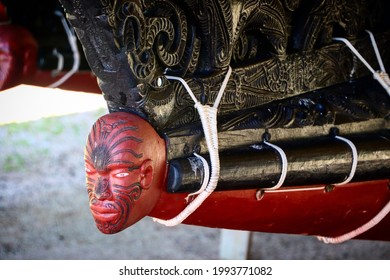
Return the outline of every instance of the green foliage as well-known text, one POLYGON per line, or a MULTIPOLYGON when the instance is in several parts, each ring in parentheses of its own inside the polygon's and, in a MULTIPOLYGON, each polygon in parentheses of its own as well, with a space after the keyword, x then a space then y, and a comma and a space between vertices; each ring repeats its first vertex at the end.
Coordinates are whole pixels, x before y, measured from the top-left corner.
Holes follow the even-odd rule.
POLYGON ((2 168, 5 173, 7 173, 15 171, 20 171, 24 169, 25 169, 26 161, 24 156, 18 153, 14 153, 14 154, 6 156, 3 163, 2 164, 2 168))
POLYGON ((8 133, 11 135, 22 132, 39 133, 44 132, 52 134, 57 135, 61 134, 64 130, 64 125, 56 118, 43 118, 43 119, 36 121, 23 123, 11 124, 7 126, 8 130, 8 133))

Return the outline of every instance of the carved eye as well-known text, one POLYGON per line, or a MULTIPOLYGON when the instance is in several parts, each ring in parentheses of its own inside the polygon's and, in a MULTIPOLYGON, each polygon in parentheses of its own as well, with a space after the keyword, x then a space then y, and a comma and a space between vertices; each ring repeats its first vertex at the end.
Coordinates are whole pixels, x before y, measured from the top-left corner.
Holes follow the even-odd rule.
POLYGON ((164 88, 169 84, 168 81, 165 76, 160 76, 158 77, 152 81, 150 85, 154 88, 156 89, 160 89, 164 88))
POLYGON ((130 173, 126 172, 123 172, 113 175, 118 178, 121 178, 126 177, 130 175, 130 173))
POLYGON ((156 83, 158 87, 162 87, 163 83, 163 79, 160 77, 158 77, 156 81, 156 83))

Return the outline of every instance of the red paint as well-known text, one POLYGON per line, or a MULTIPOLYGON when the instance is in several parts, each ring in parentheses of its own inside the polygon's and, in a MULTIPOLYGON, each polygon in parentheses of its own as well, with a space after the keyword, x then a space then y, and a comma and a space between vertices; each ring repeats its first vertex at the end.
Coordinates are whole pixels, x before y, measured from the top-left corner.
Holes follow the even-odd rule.
MULTIPOLYGON (((328 193, 321 190, 265 193, 264 197, 259 202, 255 198, 256 190, 214 192, 184 223, 193 225, 265 232, 312 235, 337 236, 355 229, 368 221, 378 213, 390 199, 389 180, 367 182, 353 183, 342 186, 338 186, 332 191, 328 193)), ((185 206, 185 195, 163 193, 158 204, 150 215, 162 219, 168 219, 178 214, 185 206)), ((364 239, 390 240, 390 218, 388 215, 381 223, 366 233, 358 237, 364 239)))
POLYGON ((94 125, 88 137, 85 152, 85 157, 87 184, 91 212, 94 218, 96 225, 101 232, 108 234, 116 233, 125 229, 150 213, 158 201, 165 183, 166 171, 166 149, 164 140, 158 135, 148 122, 137 116, 129 113, 120 112, 106 115, 98 119, 94 125))
MULTIPOLYGON (((59 80, 62 76, 66 74, 66 71, 53 75, 54 71, 46 70, 45 71, 37 69, 37 61, 38 45, 32 34, 24 28, 16 25, 8 18, 5 6, 0 1, 0 90, 2 90, 16 86, 20 84, 28 84, 45 87, 59 80)), ((101 93, 97 83, 96 77, 89 71, 78 71, 59 87, 61 89, 94 93, 101 93)))
POLYGON ((5 22, 9 21, 9 19, 7 13, 7 9, 4 4, 1 3, 1 0, 0 2, 0 22, 5 22))
MULTIPOLYGON (((100 94, 102 92, 98 86, 96 77, 89 71, 78 71, 72 75, 69 79, 59 86, 60 89, 85 92, 92 93, 96 93, 100 94)), ((35 74, 32 80, 27 83, 38 86, 46 87, 55 82, 59 80, 67 72, 62 72, 57 75, 53 75, 53 71, 46 71, 39 70, 35 74)))
POLYGON ((17 85, 21 83, 27 83, 31 82, 35 74, 37 67, 36 61, 37 59, 37 50, 38 48, 37 43, 31 34, 26 29, 11 23, 6 15, 5 7, 0 2, 0 91, 17 85))

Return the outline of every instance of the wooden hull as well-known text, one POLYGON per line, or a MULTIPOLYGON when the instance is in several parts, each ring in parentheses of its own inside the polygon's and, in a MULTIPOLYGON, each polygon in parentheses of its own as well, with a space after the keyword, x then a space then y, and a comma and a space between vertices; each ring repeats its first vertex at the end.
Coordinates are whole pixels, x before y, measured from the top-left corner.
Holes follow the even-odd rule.
MULTIPOLYGON (((277 191, 265 193, 261 200, 256 200, 256 190, 225 191, 213 193, 184 223, 194 225, 211 227, 264 232, 326 236, 339 236, 359 227, 374 217, 390 200, 389 180, 354 183, 335 187, 333 191, 326 192, 323 186, 303 186, 292 189, 282 188, 277 191)), ((178 214, 186 205, 185 198, 186 194, 173 194, 163 193, 159 202, 150 215, 162 219, 168 219, 178 214)), ((390 241, 390 216, 386 216, 377 226, 357 237, 360 239, 381 240, 390 241)))

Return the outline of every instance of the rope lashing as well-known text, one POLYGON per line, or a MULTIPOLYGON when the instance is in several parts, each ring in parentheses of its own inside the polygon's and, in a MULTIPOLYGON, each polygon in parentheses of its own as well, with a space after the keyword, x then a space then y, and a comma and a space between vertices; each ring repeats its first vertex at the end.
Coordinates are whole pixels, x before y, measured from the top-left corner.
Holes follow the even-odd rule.
POLYGON ((369 34, 372 45, 375 52, 375 54, 377 58, 381 73, 382 72, 386 72, 383 61, 382 60, 375 38, 372 32, 368 30, 365 31, 369 34))
POLYGON ((353 143, 353 142, 346 138, 336 135, 335 134, 335 138, 348 144, 351 149, 352 155, 352 163, 350 172, 347 178, 342 182, 334 184, 335 186, 339 185, 343 185, 349 183, 353 178, 356 172, 358 160, 358 155, 356 146, 353 143))
POLYGON ((47 87, 52 88, 56 88, 63 84, 64 83, 79 70, 80 64, 80 55, 77 44, 77 38, 76 36, 69 26, 64 16, 61 12, 57 11, 56 10, 55 14, 60 17, 61 21, 66 33, 68 40, 70 46, 72 51, 73 57, 73 64, 71 70, 70 70, 63 76, 60 79, 53 83, 47 86, 47 87))
POLYGON ((265 144, 274 149, 279 153, 281 161, 281 164, 282 168, 280 177, 277 183, 273 187, 265 189, 265 191, 270 190, 275 190, 280 188, 283 184, 287 175, 287 168, 288 164, 287 157, 284 151, 278 146, 274 144, 267 142, 269 141, 264 140, 264 144, 265 144))
POLYGON ((372 228, 379 223, 387 216, 390 211, 390 202, 389 202, 379 211, 380 212, 376 215, 369 221, 358 228, 347 233, 336 237, 329 237, 317 236, 318 240, 319 240, 327 244, 336 244, 344 242, 349 240, 367 231, 372 228))
MULTIPOLYGON (((262 142, 263 144, 272 148, 277 151, 280 157, 281 165, 281 173, 278 181, 273 187, 269 188, 265 188, 259 189, 256 193, 256 199, 259 200, 261 199, 263 193, 269 191, 273 191, 279 189, 284 183, 287 175, 287 171, 288 163, 287 157, 283 149, 276 145, 269 142, 269 135, 267 131, 263 136, 263 140, 262 142)), ((253 148, 259 149, 260 147, 257 145, 252 145, 253 148)))
POLYGON ((208 163, 206 159, 196 153, 194 153, 195 156, 199 159, 200 159, 202 163, 204 176, 202 184, 198 191, 191 193, 184 199, 188 202, 190 197, 194 196, 199 194, 205 190, 209 182, 210 178, 210 168, 208 163))
MULTIPOLYGON (((328 244, 336 244, 344 242, 353 238, 367 231, 376 225, 384 218, 385 218, 390 211, 390 202, 388 202, 380 212, 369 221, 356 229, 342 235, 335 237, 331 237, 317 236, 318 240, 328 244)), ((343 185, 348 183, 351 181, 355 174, 358 161, 358 155, 356 147, 352 141, 341 136, 337 135, 337 130, 333 130, 334 136, 337 139, 342 141, 346 143, 350 146, 352 152, 352 156, 353 160, 352 161, 351 170, 349 175, 343 182, 333 185, 343 185)))
POLYGON ((389 76, 386 71, 379 52, 375 39, 373 35, 370 31, 366 30, 366 31, 370 36, 371 42, 375 52, 378 62, 380 66, 380 70, 379 71, 375 71, 371 66, 363 57, 358 51, 347 39, 338 37, 333 38, 333 40, 340 41, 346 44, 346 45, 353 53, 368 69, 373 75, 374 79, 375 79, 379 82, 389 95, 390 95, 390 80, 389 76))
POLYGON ((194 106, 197 110, 199 115, 204 133, 206 142, 210 157, 211 165, 211 174, 206 187, 202 186, 200 190, 192 194, 187 197, 198 194, 195 199, 188 204, 186 208, 175 217, 169 220, 165 220, 154 218, 153 220, 167 226, 175 226, 181 223, 195 211, 207 199, 217 186, 220 174, 220 167, 218 143, 217 122, 217 115, 218 107, 232 72, 231 66, 229 68, 212 107, 208 105, 202 105, 197 99, 185 80, 179 77, 171 76, 165 76, 169 80, 175 80, 180 81, 191 97, 195 104, 194 106))

